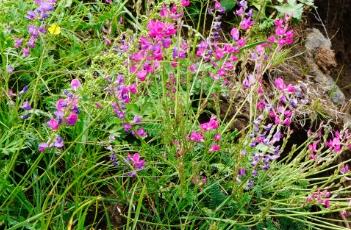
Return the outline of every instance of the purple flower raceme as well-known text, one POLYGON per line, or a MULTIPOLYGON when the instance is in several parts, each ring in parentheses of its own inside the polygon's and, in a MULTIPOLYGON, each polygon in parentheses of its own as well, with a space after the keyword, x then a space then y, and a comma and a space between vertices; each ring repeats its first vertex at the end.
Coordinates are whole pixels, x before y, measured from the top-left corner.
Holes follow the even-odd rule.
MULTIPOLYGON (((257 107, 261 114, 253 121, 252 131, 249 136, 250 138, 247 144, 252 149, 254 153, 251 157, 251 176, 256 177, 260 169, 264 171, 269 170, 271 163, 279 158, 281 150, 280 146, 284 137, 290 135, 289 127, 295 111, 296 107, 291 106, 290 99, 296 99, 297 103, 302 103, 303 98, 298 97, 296 93, 299 89, 299 86, 286 85, 282 78, 278 78, 275 82, 275 87, 274 92, 278 92, 278 99, 283 97, 287 100, 275 100, 270 103, 262 93, 258 94, 259 96, 257 103, 257 107)), ((249 183, 254 184, 254 178, 249 183)))
POLYGON ((44 21, 50 14, 54 9, 56 4, 56 0, 34 0, 34 4, 36 5, 36 9, 27 11, 26 18, 31 21, 32 24, 29 25, 27 29, 29 36, 26 43, 24 47, 22 47, 25 39, 23 38, 15 38, 14 44, 14 48, 19 49, 17 48, 22 48, 22 53, 23 57, 28 57, 30 54, 30 50, 34 48, 36 44, 40 34, 46 33, 46 31, 44 21), (41 24, 38 27, 37 24, 41 24))
MULTIPOLYGON (((79 97, 66 90, 64 92, 67 98, 61 98, 57 100, 56 105, 56 110, 53 117, 47 122, 48 127, 53 131, 56 132, 60 129, 61 126, 65 124, 68 126, 73 126, 77 123, 79 111, 78 107, 79 97)), ((45 151, 45 149, 50 147, 61 148, 64 146, 64 142, 63 138, 58 135, 57 134, 54 140, 49 140, 48 142, 39 144, 39 151, 41 152, 45 151)))

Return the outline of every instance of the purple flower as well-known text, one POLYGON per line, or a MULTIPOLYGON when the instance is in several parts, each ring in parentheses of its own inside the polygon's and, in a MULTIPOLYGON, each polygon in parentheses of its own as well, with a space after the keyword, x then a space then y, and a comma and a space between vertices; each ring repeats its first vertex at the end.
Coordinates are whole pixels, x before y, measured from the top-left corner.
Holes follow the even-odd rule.
POLYGON ((52 129, 54 131, 58 130, 59 126, 59 124, 57 120, 53 118, 51 118, 47 123, 50 129, 52 129))
POLYGON ((281 78, 277 78, 276 80, 275 78, 274 84, 277 89, 282 91, 283 90, 287 87, 286 86, 283 79, 281 78))
POLYGON ((132 128, 132 125, 128 123, 124 123, 123 126, 123 127, 125 131, 125 132, 129 132, 132 128))
POLYGON ((31 110, 32 108, 29 102, 27 101, 26 101, 22 104, 21 108, 25 110, 31 110))
POLYGON ((23 114, 25 115, 21 115, 20 118, 24 120, 28 119, 30 116, 30 114, 23 114))
POLYGON ((21 47, 23 42, 23 39, 21 38, 17 38, 15 39, 15 43, 14 47, 17 48, 21 47))
POLYGON ((181 5, 184 7, 186 7, 190 5, 190 0, 181 0, 181 5))
POLYGON ((6 69, 7 73, 11 74, 12 72, 13 74, 14 69, 15 68, 11 65, 7 65, 6 69))
POLYGON ((243 84, 243 86, 246 88, 248 88, 252 86, 255 82, 256 80, 254 76, 255 75, 250 74, 244 79, 243 84))
POLYGON ((239 176, 245 176, 246 174, 246 169, 244 168, 240 168, 239 170, 239 174, 238 172, 239 176))
POLYGON ((240 37, 240 33, 238 29, 236 28, 232 28, 231 32, 230 33, 232 37, 235 41, 238 41, 240 37))
POLYGON ((137 115, 135 117, 134 115, 133 122, 135 124, 140 124, 142 120, 142 117, 137 115))
POLYGON ((29 25, 28 28, 28 33, 33 37, 37 38, 39 35, 39 31, 38 27, 37 27, 34 25, 29 25))
POLYGON ((220 141, 221 137, 221 134, 217 133, 216 135, 215 133, 214 140, 216 141, 220 141))
POLYGON ((282 137, 282 135, 280 131, 277 131, 273 136, 272 140, 271 141, 272 145, 273 144, 280 141, 282 137))
POLYGON ((344 175, 345 174, 347 174, 350 170, 348 165, 346 164, 347 165, 343 165, 340 170, 340 173, 344 175))
POLYGON ((113 166, 116 166, 114 167, 118 166, 118 163, 117 158, 115 153, 112 153, 110 157, 111 163, 112 161, 113 166))
POLYGON ((65 107, 66 108, 67 107, 67 103, 66 100, 62 99, 59 99, 56 103, 56 107, 57 111, 63 111, 65 107))
POLYGON ((62 148, 64 145, 64 143, 63 138, 57 135, 54 141, 54 147, 58 148, 62 148))
POLYGON ((30 48, 29 47, 25 47, 22 49, 22 53, 23 57, 28 57, 30 53, 30 48))
POLYGON ((35 44, 37 40, 37 38, 33 36, 31 36, 28 41, 27 44, 28 47, 30 48, 34 48, 35 46, 35 44))
POLYGON ((37 16, 35 12, 33 11, 27 11, 27 13, 26 18, 30 20, 34 20, 36 17, 37 16))
POLYGON ((240 26, 240 28, 243 30, 247 30, 251 28, 253 24, 253 22, 251 18, 245 18, 241 21, 240 26))

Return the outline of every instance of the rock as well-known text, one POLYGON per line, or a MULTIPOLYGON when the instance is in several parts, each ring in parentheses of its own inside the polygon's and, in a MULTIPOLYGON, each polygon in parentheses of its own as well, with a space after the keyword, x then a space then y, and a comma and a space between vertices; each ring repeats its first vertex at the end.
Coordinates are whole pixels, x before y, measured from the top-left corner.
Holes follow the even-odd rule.
POLYGON ((317 29, 313 28, 308 30, 310 31, 306 38, 305 46, 307 53, 305 59, 307 63, 310 68, 310 76, 308 76, 310 79, 317 83, 323 94, 327 95, 335 104, 339 105, 343 105, 345 102, 345 95, 336 84, 332 77, 329 74, 331 68, 336 67, 335 55, 333 50, 331 48, 331 41, 327 38, 317 29))

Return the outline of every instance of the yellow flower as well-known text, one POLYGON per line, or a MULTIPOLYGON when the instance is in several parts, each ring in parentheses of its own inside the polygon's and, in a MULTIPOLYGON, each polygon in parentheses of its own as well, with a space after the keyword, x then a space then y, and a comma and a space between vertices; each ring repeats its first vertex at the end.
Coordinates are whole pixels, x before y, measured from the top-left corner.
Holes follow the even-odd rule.
POLYGON ((60 34, 61 30, 60 26, 55 23, 53 23, 48 29, 49 33, 55 35, 56 35, 60 34))

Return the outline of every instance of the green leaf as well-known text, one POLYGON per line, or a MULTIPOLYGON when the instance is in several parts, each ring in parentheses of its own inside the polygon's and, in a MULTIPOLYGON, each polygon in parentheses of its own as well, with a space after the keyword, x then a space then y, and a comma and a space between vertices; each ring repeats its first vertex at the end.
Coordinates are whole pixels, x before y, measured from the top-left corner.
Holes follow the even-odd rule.
POLYGON ((66 0, 65 3, 64 7, 66 8, 71 7, 72 3, 72 0, 66 0))
POLYGON ((298 1, 306 5, 310 6, 314 6, 314 0, 300 0, 298 1))
POLYGON ((280 6, 273 6, 274 8, 278 10, 278 12, 282 14, 286 14, 290 15, 295 18, 297 19, 301 19, 303 11, 303 4, 299 3, 298 4, 296 0, 288 0, 288 2, 287 3, 280 6))
POLYGON ((221 0, 221 6, 226 10, 224 11, 229 11, 233 9, 234 8, 236 4, 236 0, 221 0))

